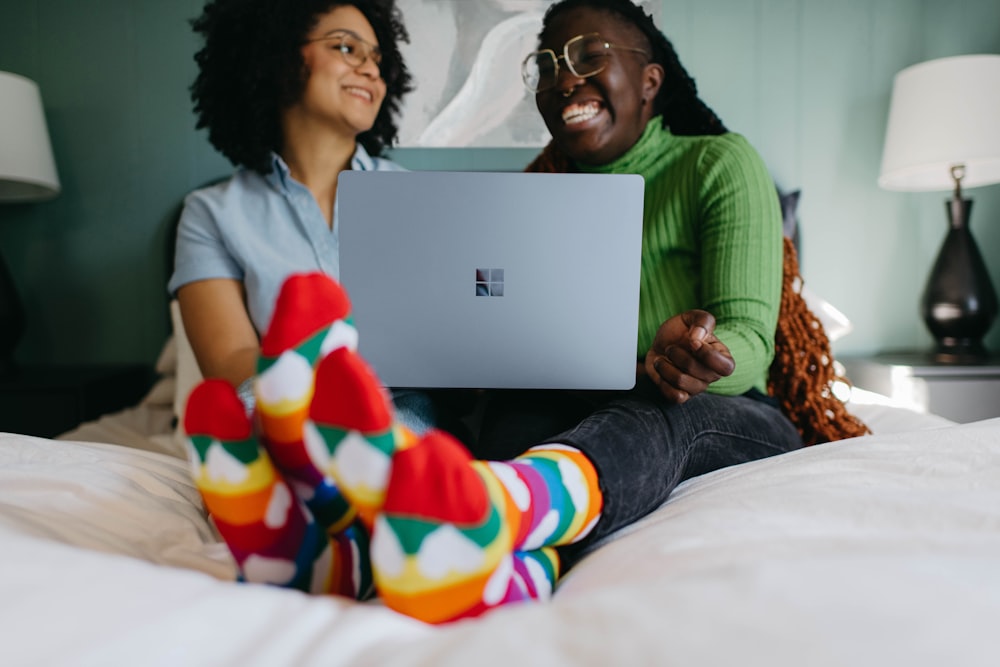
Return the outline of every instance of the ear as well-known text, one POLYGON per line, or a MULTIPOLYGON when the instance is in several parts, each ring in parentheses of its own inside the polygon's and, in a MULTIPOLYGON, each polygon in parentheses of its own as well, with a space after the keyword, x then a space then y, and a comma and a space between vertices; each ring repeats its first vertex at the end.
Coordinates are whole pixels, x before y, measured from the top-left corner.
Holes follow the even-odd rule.
POLYGON ((665 74, 663 67, 659 64, 654 62, 645 65, 643 72, 643 82, 642 97, 652 102, 658 93, 664 79, 665 74))

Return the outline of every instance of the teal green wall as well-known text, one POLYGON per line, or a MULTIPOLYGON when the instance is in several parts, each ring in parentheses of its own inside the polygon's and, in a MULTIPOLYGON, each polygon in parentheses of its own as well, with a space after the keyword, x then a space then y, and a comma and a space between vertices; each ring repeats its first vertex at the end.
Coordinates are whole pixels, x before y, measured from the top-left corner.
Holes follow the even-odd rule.
MULTIPOLYGON (((0 68, 34 78, 42 92, 64 192, 52 202, 0 207, 0 249, 25 303, 28 325, 15 357, 22 362, 154 361, 170 329, 163 286, 168 272, 165 250, 167 229, 185 192, 230 170, 195 128, 186 89, 195 73, 192 57, 197 45, 187 22, 200 11, 201 0, 44 0, 0 0, 0 68)), ((916 311, 920 292, 945 230, 944 193, 909 194, 880 191, 876 184, 892 77, 901 68, 931 58, 978 52, 1000 53, 1000 4, 995 0, 837 0, 663 0, 664 27, 705 97, 731 128, 744 134, 759 148, 783 188, 802 188, 803 269, 810 287, 846 312, 856 330, 836 344, 837 353, 924 346, 931 342, 916 311)), ((405 165, 417 169, 518 169, 532 156, 532 150, 410 149, 392 154, 405 165)), ((996 282, 1000 276, 1000 185, 967 191, 976 201, 971 225, 996 282)), ((992 348, 1000 350, 1000 325, 987 338, 992 348)))

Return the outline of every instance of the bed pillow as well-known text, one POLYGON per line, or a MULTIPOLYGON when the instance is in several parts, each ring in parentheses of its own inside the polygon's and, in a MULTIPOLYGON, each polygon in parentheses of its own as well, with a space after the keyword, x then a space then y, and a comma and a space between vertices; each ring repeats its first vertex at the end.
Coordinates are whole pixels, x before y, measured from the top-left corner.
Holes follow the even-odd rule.
POLYGON ((809 308, 821 322, 829 340, 832 342, 848 334, 853 330, 853 326, 847 316, 829 302, 812 292, 806 284, 801 287, 801 295, 809 308))
POLYGON ((799 236, 797 206, 801 194, 801 190, 796 190, 789 192, 783 192, 779 187, 778 194, 782 212, 783 224, 783 232, 785 236, 791 239, 797 251, 799 250, 799 236))
POLYGON ((84 549, 134 558, 167 566, 198 570, 227 581, 236 578, 232 558, 208 519, 186 459, 111 444, 46 439, 14 434, 0 434, 0 535, 0 544, 17 536, 53 541, 84 549))
POLYGON ((193 389, 202 379, 202 375, 186 334, 178 302, 173 299, 170 304, 170 310, 177 358, 174 400, 174 413, 177 419, 174 435, 175 439, 183 443, 184 438, 183 427, 184 411, 188 397, 193 389))
MULTIPOLYGON (((853 330, 853 326, 847 316, 828 301, 811 291, 807 285, 803 284, 801 294, 806 304, 821 322, 828 338, 832 342, 848 334, 853 330)), ((778 188, 778 194, 781 207, 783 222, 783 232, 785 236, 791 239, 797 251, 800 251, 800 234, 798 213, 797 209, 801 196, 801 190, 785 192, 778 188)))

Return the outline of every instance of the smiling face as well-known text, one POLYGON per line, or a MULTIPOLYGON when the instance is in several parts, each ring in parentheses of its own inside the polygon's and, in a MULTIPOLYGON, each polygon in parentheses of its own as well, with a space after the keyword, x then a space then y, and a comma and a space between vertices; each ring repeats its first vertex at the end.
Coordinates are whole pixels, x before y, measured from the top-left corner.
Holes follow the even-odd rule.
MULTIPOLYGON (((653 101, 663 79, 663 69, 657 63, 649 63, 645 55, 624 49, 609 49, 604 70, 587 78, 575 77, 560 59, 558 84, 554 87, 536 94, 536 105, 556 144, 566 155, 582 163, 596 165, 607 164, 627 152, 639 138, 653 114, 653 101)), ((650 46, 641 31, 613 12, 583 7, 554 16, 538 49, 550 49, 559 54, 568 40, 578 35, 597 32, 606 41, 614 45, 642 49, 649 53, 650 46)))
POLYGON ((369 45, 377 46, 378 42, 372 26, 356 7, 345 4, 319 16, 302 49, 302 55, 308 76, 301 99, 288 111, 330 127, 335 131, 352 138, 372 128, 386 94, 386 84, 372 58, 357 66, 349 64, 340 50, 342 42, 339 36, 345 31, 351 32, 369 45))

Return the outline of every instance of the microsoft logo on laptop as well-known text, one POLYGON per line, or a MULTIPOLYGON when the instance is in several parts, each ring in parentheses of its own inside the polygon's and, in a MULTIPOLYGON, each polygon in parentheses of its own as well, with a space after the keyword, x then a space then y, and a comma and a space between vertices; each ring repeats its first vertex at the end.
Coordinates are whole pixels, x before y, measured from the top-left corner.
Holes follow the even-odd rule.
POLYGON ((504 294, 504 269, 476 269, 476 296, 487 296, 502 297, 504 294))

